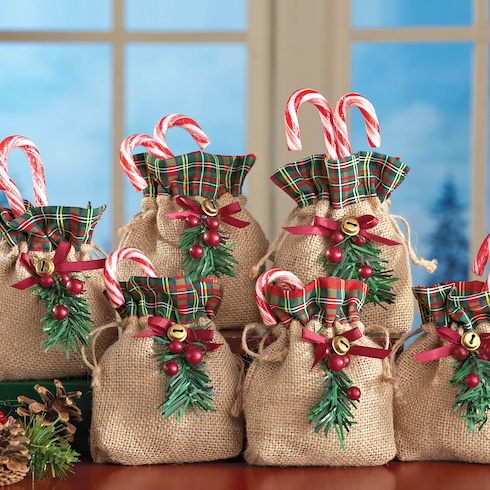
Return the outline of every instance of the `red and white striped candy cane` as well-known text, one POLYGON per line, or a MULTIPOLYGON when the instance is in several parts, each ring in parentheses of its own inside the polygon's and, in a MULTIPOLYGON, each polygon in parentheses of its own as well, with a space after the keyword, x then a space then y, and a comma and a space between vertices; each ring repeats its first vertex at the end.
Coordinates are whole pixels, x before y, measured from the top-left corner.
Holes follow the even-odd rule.
POLYGON ((153 135, 166 149, 169 154, 173 156, 167 144, 166 135, 168 129, 175 126, 179 126, 187 130, 202 150, 209 146, 210 140, 198 124, 191 118, 182 114, 169 114, 161 119, 155 126, 153 135))
POLYGON ((117 266, 119 262, 126 259, 130 259, 139 264, 145 276, 156 277, 157 275, 153 265, 149 259, 139 250, 135 248, 123 248, 115 251, 109 255, 105 262, 104 270, 103 272, 107 295, 113 307, 117 308, 124 303, 124 297, 118 280, 117 279, 117 266))
POLYGON ((298 118, 298 110, 300 105, 305 102, 311 102, 318 110, 321 119, 325 141, 327 158, 336 159, 337 157, 336 139, 333 124, 333 116, 331 108, 327 100, 317 92, 311 89, 297 89, 288 99, 284 115, 288 150, 301 150, 302 148, 298 118))
POLYGON ((127 175, 131 183, 138 192, 147 187, 147 182, 144 180, 135 163, 132 154, 134 149, 138 146, 143 146, 153 155, 158 158, 165 159, 173 156, 162 144, 160 141, 146 134, 133 134, 123 140, 120 149, 120 162, 126 175, 127 175))
POLYGON ((255 297, 264 325, 272 326, 277 324, 277 320, 272 312, 266 299, 266 291, 269 286, 274 283, 281 285, 285 289, 295 290, 304 288, 304 286, 297 276, 292 273, 282 269, 274 268, 262 273, 257 279, 255 287, 255 297))
POLYGON ((4 190, 11 209, 15 216, 19 216, 26 212, 26 209, 21 195, 16 185, 9 175, 7 162, 8 160, 8 154, 12 149, 17 148, 21 149, 27 156, 31 170, 33 186, 34 202, 36 207, 47 206, 47 196, 44 169, 39 151, 32 141, 23 136, 17 135, 13 135, 3 139, 0 143, 0 189, 4 190))
MULTIPOLYGON (((490 233, 485 239, 481 245, 474 261, 472 267, 473 272, 479 276, 483 275, 484 271, 490 257, 490 233)), ((490 273, 485 283, 483 290, 488 291, 490 290, 490 273)))
POLYGON ((345 158, 352 154, 351 147, 349 142, 346 119, 346 111, 352 106, 357 107, 361 112, 364 119, 368 142, 371 147, 375 148, 379 147, 381 142, 380 129, 375 109, 371 102, 363 96, 357 93, 349 93, 340 98, 334 109, 333 118, 334 128, 337 141, 337 149, 339 158, 345 158))

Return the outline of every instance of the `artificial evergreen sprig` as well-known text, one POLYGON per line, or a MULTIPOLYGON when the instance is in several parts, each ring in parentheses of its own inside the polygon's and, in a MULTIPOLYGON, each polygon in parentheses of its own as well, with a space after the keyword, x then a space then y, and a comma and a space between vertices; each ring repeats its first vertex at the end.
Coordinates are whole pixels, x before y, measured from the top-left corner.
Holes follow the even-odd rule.
POLYGON ((81 295, 70 292, 64 284, 61 276, 54 273, 52 286, 46 287, 37 284, 31 288, 37 296, 38 300, 46 303, 46 314, 41 318, 42 330, 48 336, 42 343, 47 351, 54 347, 65 350, 66 359, 70 359, 71 352, 76 353, 80 351, 82 345, 89 345, 89 337, 92 327, 91 313, 89 304, 81 295))
POLYGON ((309 415, 310 423, 314 423, 314 433, 318 433, 322 429, 326 437, 333 430, 335 430, 341 446, 344 450, 345 432, 349 432, 350 427, 356 423, 351 409, 356 407, 357 402, 349 398, 347 394, 348 389, 353 385, 352 381, 344 371, 331 371, 323 363, 319 365, 325 374, 321 381, 325 381, 321 393, 320 400, 317 404, 310 408, 309 415))
POLYGON ((456 395, 456 399, 452 406, 455 411, 462 411, 461 417, 465 419, 468 427, 474 435, 475 429, 481 430, 487 422, 488 417, 487 412, 490 406, 490 361, 479 358, 476 352, 471 351, 466 359, 454 362, 454 375, 449 384, 457 387, 456 395), (473 386, 478 379, 478 385, 473 386))
POLYGON ((399 279, 392 276, 392 270, 387 270, 385 266, 388 261, 380 257, 381 250, 376 248, 367 240, 360 240, 358 235, 355 236, 346 236, 332 248, 337 254, 332 254, 335 260, 341 259, 337 262, 333 262, 328 259, 329 255, 329 251, 321 258, 324 268, 325 273, 329 276, 337 277, 345 280, 350 279, 360 280, 366 283, 369 288, 365 303, 374 303, 383 306, 383 304, 393 304, 396 295, 392 292, 392 283, 399 279))

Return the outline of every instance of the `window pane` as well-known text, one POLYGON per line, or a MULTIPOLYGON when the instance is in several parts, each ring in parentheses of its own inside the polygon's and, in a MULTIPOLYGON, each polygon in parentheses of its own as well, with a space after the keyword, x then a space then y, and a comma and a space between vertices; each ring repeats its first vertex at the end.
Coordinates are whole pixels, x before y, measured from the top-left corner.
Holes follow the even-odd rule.
MULTIPOLYGON (((235 155, 245 153, 247 49, 245 45, 237 44, 132 44, 126 48, 126 112, 125 131, 127 135, 138 133, 152 134, 154 125, 167 114, 176 113, 184 114, 195 120, 211 140, 211 144, 205 149, 211 153, 235 155)), ((181 128, 171 128, 167 135, 167 142, 174 155, 178 155, 195 151, 200 149, 189 134, 181 128)), ((142 194, 135 191, 126 178, 126 204, 125 215, 127 220, 140 209, 142 194)), ((141 147, 134 152, 144 151, 141 147)))
POLYGON ((125 0, 125 26, 127 30, 146 31, 242 31, 246 29, 247 23, 247 0, 209 0, 205 1, 199 0, 151 0, 125 0))
POLYGON ((112 0, 85 0, 81 2, 77 2, 62 0, 4 0, 1 5, 0 30, 10 31, 35 30, 43 31, 54 30, 83 30, 98 31, 112 29, 112 0))
MULTIPOLYGON (((111 218, 110 200, 111 196, 112 153, 111 149, 112 131, 112 91, 111 48, 105 44, 11 43, 0 43, 0 93, 4 94, 0 108, 0 138, 15 134, 20 134, 32 140, 41 153, 45 170, 49 204, 86 207, 89 200, 93 206, 109 205, 94 233, 94 241, 106 250, 110 250, 111 218)), ((31 177, 27 159, 21 150, 15 149, 9 155, 9 173, 16 183, 23 197, 32 202, 33 197, 31 177)))
POLYGON ((443 2, 422 0, 352 0, 351 19, 353 28, 373 28, 415 26, 455 26, 468 25, 472 23, 473 2, 469 0, 447 0, 443 2))
MULTIPOLYGON (((410 172, 400 187, 394 191, 392 212, 403 216, 411 223, 412 243, 418 255, 429 259, 438 258, 439 268, 432 276, 419 267, 413 267, 413 282, 417 285, 426 285, 441 281, 465 279, 468 268, 469 205, 471 162, 470 134, 471 130, 471 102, 472 47, 470 43, 360 43, 353 46, 353 89, 367 97, 375 106, 380 123, 382 140, 381 152, 397 157, 410 166, 410 172), (453 263, 454 254, 458 259, 453 263)), ((364 127, 359 111, 352 109, 349 116, 353 122, 353 150, 368 149, 364 127)))

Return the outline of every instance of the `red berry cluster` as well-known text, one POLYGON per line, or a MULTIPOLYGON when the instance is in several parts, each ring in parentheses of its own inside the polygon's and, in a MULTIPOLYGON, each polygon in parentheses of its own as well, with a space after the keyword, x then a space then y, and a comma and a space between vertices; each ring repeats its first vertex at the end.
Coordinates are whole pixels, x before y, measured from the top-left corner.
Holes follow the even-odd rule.
MULTIPOLYGON (((72 278, 68 273, 60 273, 59 278, 60 284, 66 289, 68 293, 75 295, 81 294, 84 288, 84 284, 82 280, 76 278, 72 278)), ((64 320, 69 314, 68 308, 64 305, 58 304, 52 310, 53 317, 57 320, 64 320)), ((51 274, 41 275, 38 282, 40 286, 46 289, 52 287, 55 283, 55 277, 51 274)))
MULTIPOLYGON (((192 365, 199 365, 203 359, 203 354, 198 346, 192 343, 185 343, 179 340, 174 339, 169 342, 167 348, 170 353, 180 355, 184 352, 184 357, 187 362, 192 365)), ((164 373, 168 376, 175 376, 179 370, 179 364, 174 360, 170 360, 165 363, 163 367, 164 373)))
MULTIPOLYGON (((339 372, 348 367, 350 363, 350 356, 347 354, 341 355, 336 353, 330 354, 331 352, 330 347, 326 347, 326 352, 324 353, 328 356, 327 365, 330 370, 334 372, 339 372)), ((361 394, 361 390, 355 386, 351 386, 347 391, 347 397, 354 401, 359 400, 361 394)))
MULTIPOLYGON (((203 235, 203 243, 209 247, 217 246, 221 240, 221 236, 218 230, 220 223, 219 219, 215 216, 210 216, 206 215, 202 217, 191 215, 186 217, 186 224, 189 228, 204 225, 206 230, 203 235)), ((204 255, 204 250, 201 244, 197 243, 192 246, 189 250, 189 254, 195 259, 199 259, 204 255)))
MULTIPOLYGON (((452 354, 455 359, 460 361, 464 361, 470 355, 470 351, 466 347, 460 344, 454 346, 452 350, 452 354)), ((481 381, 479 376, 475 373, 470 373, 465 377, 464 382, 466 386, 470 388, 474 388, 478 386, 481 381)), ((486 344, 479 350, 478 358, 482 360, 488 360, 490 355, 490 345, 486 344)))
POLYGON ((2 411, 0 411, 0 424, 1 424, 5 425, 8 421, 8 419, 2 411))

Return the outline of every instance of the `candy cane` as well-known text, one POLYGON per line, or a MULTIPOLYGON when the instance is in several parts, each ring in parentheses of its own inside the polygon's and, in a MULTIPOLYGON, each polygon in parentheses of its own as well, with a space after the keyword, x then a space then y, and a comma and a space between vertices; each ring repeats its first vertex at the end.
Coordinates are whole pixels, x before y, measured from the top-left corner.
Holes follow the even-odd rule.
POLYGON ((349 93, 340 98, 334 110, 333 117, 334 128, 337 141, 337 150, 340 158, 348 157, 351 153, 351 147, 349 141, 346 120, 346 112, 349 107, 354 106, 358 107, 361 112, 364 119, 368 142, 371 147, 376 148, 380 146, 381 140, 379 124, 374 106, 362 95, 355 93, 349 93))
POLYGON ((318 109, 322 123, 325 141, 327 158, 337 159, 336 139, 333 124, 333 117, 331 108, 327 100, 317 92, 311 89, 299 89, 292 94, 288 100, 286 105, 286 109, 284 115, 288 150, 301 150, 302 146, 297 113, 300 105, 305 102, 310 102, 318 109))
POLYGON ((277 268, 262 273, 258 278, 255 287, 255 297, 264 325, 277 325, 277 320, 272 312, 266 299, 266 289, 273 283, 278 283, 285 289, 289 289, 293 290, 302 289, 304 286, 297 276, 290 272, 277 268))
POLYGON ((162 144, 160 141, 146 134, 134 134, 124 139, 120 148, 120 162, 125 172, 134 188, 139 191, 147 187, 148 183, 144 180, 135 163, 132 154, 135 147, 140 146, 144 147, 153 155, 158 158, 165 159, 173 156, 162 144))
POLYGON ((33 184, 34 200, 36 207, 47 206, 47 196, 44 169, 39 151, 32 141, 20 135, 13 135, 6 138, 0 142, 0 188, 5 191, 6 196, 10 206, 15 216, 19 216, 26 212, 26 209, 21 195, 17 187, 8 174, 8 167, 7 163, 8 157, 8 153, 14 148, 20 148, 26 155, 30 165, 33 184))
POLYGON ((209 145, 210 141, 199 125, 192 119, 182 114, 169 114, 161 119, 155 126, 153 135, 165 148, 172 157, 173 155, 167 144, 166 137, 167 130, 175 126, 180 126, 188 131, 201 149, 205 149, 209 145))
MULTIPOLYGON (((474 261, 472 267, 473 272, 479 276, 482 276, 490 256, 490 233, 485 239, 481 245, 474 261)), ((485 283, 483 291, 487 291, 490 290, 490 273, 485 283)))
POLYGON ((117 279, 117 266, 120 261, 127 259, 131 259, 139 264, 145 276, 156 277, 157 275, 153 265, 147 257, 139 250, 135 248, 123 248, 115 251, 109 255, 105 262, 104 273, 103 271, 107 295, 113 307, 117 308, 124 303, 124 297, 118 280, 117 279))

